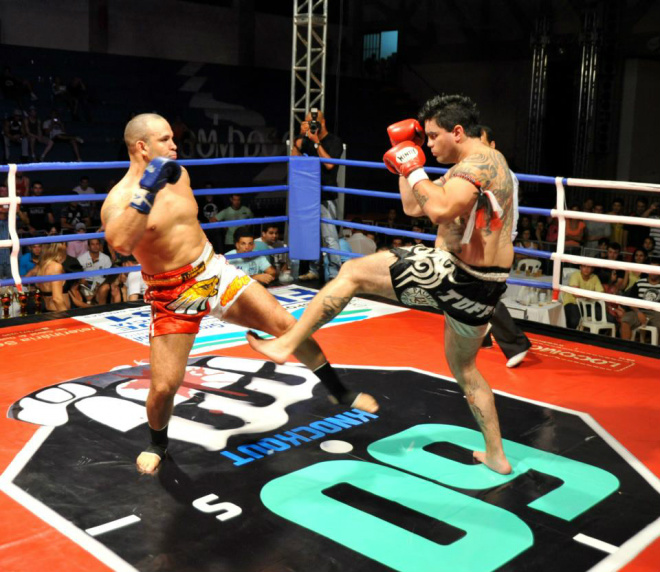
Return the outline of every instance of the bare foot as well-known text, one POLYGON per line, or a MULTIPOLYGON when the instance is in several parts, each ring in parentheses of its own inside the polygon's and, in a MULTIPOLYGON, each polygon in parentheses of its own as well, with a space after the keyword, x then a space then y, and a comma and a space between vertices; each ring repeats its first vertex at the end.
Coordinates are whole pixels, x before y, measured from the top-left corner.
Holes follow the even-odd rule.
POLYGON ((499 456, 493 456, 493 458, 488 457, 485 452, 478 451, 474 451, 473 456, 476 460, 484 464, 492 470, 501 474, 510 474, 512 471, 512 467, 506 458, 503 453, 499 456))
POLYGON ((282 347, 282 343, 280 338, 276 338, 271 340, 263 340, 254 331, 248 331, 246 337, 250 346, 256 351, 262 354, 277 364, 284 364, 288 358, 291 352, 282 347))
POLYGON ((153 474, 157 469, 160 465, 162 461, 161 457, 155 453, 148 452, 144 451, 145 452, 141 452, 136 461, 137 467, 139 472, 145 474, 153 474))
POLYGON ((379 409, 379 405, 373 396, 365 393, 360 393, 353 402, 351 406, 364 411, 371 413, 375 413, 379 409))

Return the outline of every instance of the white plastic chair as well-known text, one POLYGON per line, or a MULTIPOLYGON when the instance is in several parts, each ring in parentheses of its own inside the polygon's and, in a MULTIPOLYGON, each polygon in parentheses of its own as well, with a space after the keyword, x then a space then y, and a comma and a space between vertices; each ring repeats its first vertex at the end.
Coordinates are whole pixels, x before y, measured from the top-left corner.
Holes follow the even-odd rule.
POLYGON ((522 259, 518 261, 516 268, 517 272, 525 272, 529 269, 532 274, 541 268, 541 260, 531 259, 527 259, 522 259))
POLYGON ((562 271, 562 278, 561 283, 565 285, 569 285, 570 281, 570 278, 574 273, 580 271, 576 268, 569 267, 567 268, 563 268, 562 271))
POLYGON ((607 330, 613 338, 616 334, 616 326, 606 321, 606 306, 604 301, 600 300, 590 300, 581 298, 577 298, 577 303, 579 308, 581 319, 576 329, 581 331, 588 330, 592 333, 600 334, 602 330, 607 330), (600 317, 597 319, 598 312, 596 310, 597 305, 600 309, 600 317))
POLYGON ((632 330, 632 341, 636 340, 637 334, 639 333, 639 342, 645 342, 646 336, 642 333, 649 332, 652 345, 658 345, 658 328, 654 326, 643 325, 645 326, 640 326, 632 330))

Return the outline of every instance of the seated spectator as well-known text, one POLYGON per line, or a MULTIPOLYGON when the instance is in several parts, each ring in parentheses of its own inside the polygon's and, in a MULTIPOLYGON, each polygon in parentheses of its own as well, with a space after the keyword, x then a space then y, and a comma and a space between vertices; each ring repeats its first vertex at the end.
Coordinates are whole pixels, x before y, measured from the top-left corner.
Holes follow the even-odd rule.
MULTIPOLYGON (((147 286, 140 271, 135 271, 133 272, 127 272, 127 278, 126 282, 128 301, 136 301, 143 300, 147 286)), ((123 266, 129 267, 138 265, 137 261, 134 257, 130 256, 123 261, 123 266)))
POLYGON ((21 277, 27 276, 34 267, 35 269, 42 251, 42 244, 35 244, 28 247, 28 251, 21 256, 19 260, 19 273, 21 277))
MULTIPOLYGON (((365 235, 363 231, 358 229, 351 229, 351 235, 347 240, 352 252, 367 255, 372 254, 376 252, 376 244, 374 240, 365 235)), ((361 218, 353 218, 352 222, 358 224, 363 224, 361 218)))
MULTIPOLYGON (((584 244, 585 248, 590 249, 583 254, 586 256, 594 256, 600 240, 609 238, 611 234, 611 224, 607 222, 590 221, 586 221, 586 240, 584 244)), ((593 212, 597 214, 604 214, 604 206, 600 203, 596 203, 593 208, 593 212)))
POLYGON ((607 251, 610 243, 608 238, 604 238, 598 241, 598 251, 597 256, 593 256, 596 257, 606 259, 607 257, 607 251))
POLYGON ((75 231, 76 227, 79 223, 84 223, 86 227, 91 227, 91 217, 89 211, 80 206, 79 202, 69 202, 67 206, 61 209, 60 214, 60 226, 62 230, 75 231))
POLYGON ((15 182, 16 192, 17 196, 24 197, 29 196, 30 186, 30 180, 28 176, 24 173, 19 171, 15 175, 15 182))
POLYGON ((403 247, 403 238, 401 237, 393 237, 391 238, 390 247, 391 249, 395 248, 399 248, 403 247))
MULTIPOLYGON (((514 244, 516 246, 522 248, 535 250, 539 250, 539 245, 531 239, 531 233, 530 229, 524 229, 520 234, 514 244)), ((531 257, 528 255, 516 253, 514 257, 516 261, 520 259, 527 258, 531 257)))
POLYGON ((11 149, 14 147, 20 148, 20 162, 28 162, 29 154, 28 156, 29 139, 25 130, 23 112, 19 109, 15 109, 12 115, 3 121, 3 134, 5 149, 5 159, 7 163, 12 162, 18 162, 18 159, 13 160, 11 149))
POLYGON ((642 246, 642 249, 645 251, 648 256, 652 256, 655 249, 656 243, 655 239, 653 237, 649 236, 644 239, 642 246))
MULTIPOLYGON (((42 251, 38 262, 36 266, 36 275, 41 276, 60 275, 65 273, 63 263, 66 257, 66 247, 64 243, 52 243, 43 245, 42 251)), ((71 308, 71 299, 67 292, 64 291, 64 280, 58 280, 56 281, 39 283, 39 288, 43 297, 45 309, 48 311, 64 311, 71 308)))
MULTIPOLYGON (((580 271, 572 274, 569 281, 569 286, 591 291, 600 292, 604 291, 603 285, 597 275, 593 273, 593 267, 586 265, 580 265, 580 271)), ((580 320, 580 314, 576 299, 572 294, 564 293, 562 295, 567 327, 571 329, 576 329, 580 320)))
POLYGON ((398 212, 396 208, 389 208, 388 213, 386 220, 378 223, 378 226, 383 226, 389 228, 399 228, 400 224, 400 218, 398 212))
MULTIPOLYGON (((283 247, 284 243, 279 238, 280 232, 278 226, 274 224, 263 224, 261 231, 261 237, 254 240, 254 251, 265 251, 270 249, 283 247)), ((285 254, 279 254, 277 255, 266 255, 267 259, 276 269, 278 274, 289 271, 285 254)))
MULTIPOLYGON (((74 152, 77 161, 80 162, 82 161, 79 151, 78 144, 84 143, 83 139, 73 135, 67 134, 64 122, 60 119, 58 111, 54 109, 51 112, 50 118, 44 121, 42 127, 44 133, 55 143, 59 141, 62 142, 68 142, 71 146, 74 152)), ((40 158, 42 162, 50 150, 51 149, 46 149, 40 158)))
MULTIPOLYGON (((605 268, 600 268, 598 272, 599 278, 603 286, 608 286, 611 293, 619 293, 623 291, 625 272, 624 270, 620 270, 605 268)), ((621 261, 621 247, 618 243, 610 242, 607 251, 607 255, 606 259, 614 261, 621 261)))
POLYGON ((546 225, 543 220, 539 219, 534 226, 534 232, 531 238, 536 241, 540 248, 542 248, 542 243, 546 242, 546 225))
POLYGON ((55 143, 50 138, 45 136, 42 130, 42 124, 40 119, 34 106, 30 106, 28 114, 24 121, 24 127, 28 139, 31 159, 37 161, 36 142, 45 145, 45 149, 41 155, 47 154, 55 143))
MULTIPOLYGON (((340 233, 338 238, 339 246, 339 250, 346 252, 352 252, 351 246, 346 238, 340 233)), ((324 254, 323 259, 325 276, 328 276, 330 262, 329 261, 328 256, 324 254)), ((352 257, 346 256, 340 256, 340 261, 342 265, 352 257)))
MULTIPOLYGON (((630 270, 626 270, 623 282, 623 289, 627 290, 633 286, 641 277, 642 273, 637 272, 630 270)), ((633 262, 637 264, 647 264, 649 258, 647 252, 643 249, 636 249, 633 255, 633 262)))
MULTIPOLYGON (((79 258, 84 253, 88 252, 88 240, 73 240, 68 242, 67 243, 67 254, 75 258, 79 258)), ((87 228, 83 222, 78 222, 75 226, 75 232, 78 234, 83 234, 87 233, 87 228)))
MULTIPOLYGON (((101 252, 102 246, 100 239, 89 239, 88 244, 89 250, 78 257, 78 261, 82 267, 84 271, 107 269, 112 267, 112 263, 110 257, 101 252)), ((110 287, 106 280, 105 276, 99 275, 82 281, 80 289, 87 304, 91 304, 93 301, 101 305, 107 303, 110 287)))
POLYGON ((528 230, 532 231, 532 225, 531 218, 527 215, 522 215, 519 219, 517 230, 518 230, 518 235, 522 234, 524 230, 528 230))
MULTIPOLYGON (((275 268, 264 255, 250 258, 241 258, 229 259, 228 262, 244 271, 248 275, 262 284, 267 285, 274 281, 277 277, 277 272, 275 268)), ((235 244, 235 248, 227 252, 226 255, 239 254, 253 251, 254 247, 254 234, 249 227, 239 227, 234 234, 235 244)))
MULTIPOLYGON (((634 307, 625 307, 620 310, 619 314, 621 319, 621 338, 627 340, 632 339, 632 330, 638 327, 648 325, 660 329, 660 312, 634 307)), ((660 302, 660 274, 649 274, 645 277, 641 278, 629 289, 623 294, 627 297, 649 301, 660 302)), ((650 264, 660 267, 660 260, 656 258, 650 260, 650 264)))

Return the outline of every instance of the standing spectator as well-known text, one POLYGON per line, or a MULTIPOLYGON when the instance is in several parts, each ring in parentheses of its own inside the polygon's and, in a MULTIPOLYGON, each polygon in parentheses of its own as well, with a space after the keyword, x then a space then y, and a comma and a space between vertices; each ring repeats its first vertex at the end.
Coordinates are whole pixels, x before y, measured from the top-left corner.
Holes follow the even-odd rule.
MULTIPOLYGON (((660 227, 650 227, 649 230, 649 236, 653 241, 653 249, 649 252, 649 256, 660 257, 660 227)), ((650 211, 648 217, 655 220, 660 219, 660 203, 656 202, 653 202, 650 207, 650 211)))
POLYGON ((54 144, 52 140, 44 135, 42 129, 41 121, 34 106, 30 106, 28 114, 24 121, 25 130, 29 143, 30 155, 33 161, 37 161, 36 143, 40 143, 46 146, 42 154, 43 157, 48 153, 54 144))
POLYGON ((42 244, 34 244, 28 247, 28 251, 21 256, 19 260, 19 273, 21 277, 26 276, 37 264, 42 251, 42 244))
MULTIPOLYGON (((71 145, 78 162, 82 161, 79 151, 78 144, 84 143, 83 139, 79 137, 67 134, 64 123, 60 118, 57 109, 52 109, 50 118, 44 121, 42 128, 44 132, 54 143, 60 141, 67 142, 71 145)), ((42 162, 50 150, 47 148, 42 155, 40 159, 42 162)))
MULTIPOLYGON (((590 291, 601 292, 605 291, 597 275, 593 273, 593 267, 586 265, 580 265, 580 271, 572 274, 569 280, 569 286, 590 291)), ((572 294, 562 293, 567 327, 571 329, 576 329, 580 320, 580 314, 576 299, 572 294)))
MULTIPOLYGON (((51 206, 47 202, 35 204, 28 204, 24 205, 24 211, 26 218, 24 221, 28 229, 29 233, 33 236, 42 236, 48 234, 50 230, 55 224, 55 220, 51 206)), ((32 185, 31 193, 33 197, 39 197, 43 196, 44 188, 41 181, 34 181, 32 185)))
MULTIPOLYGON (((67 242, 67 254, 72 257, 78 258, 84 253, 88 252, 88 240, 73 240, 67 242)), ((86 225, 82 222, 78 222, 75 226, 75 232, 79 234, 84 234, 87 232, 86 225)))
MULTIPOLYGON (((589 221, 589 220, 585 222, 586 228, 586 237, 585 248, 590 249, 583 254, 586 256, 595 256, 599 241, 605 238, 610 238, 612 231, 611 224, 607 222, 589 221)), ((600 202, 593 205, 593 213, 600 214, 604 213, 604 207, 600 202)))
POLYGON ((11 150, 13 146, 20 147, 21 151, 20 158, 21 162, 27 162, 29 156, 28 152, 29 140, 25 130, 23 112, 19 109, 15 109, 12 115, 4 121, 3 128, 3 133, 5 149, 5 157, 7 163, 12 162, 11 157, 11 150))
MULTIPOLYGON (((627 252, 634 252, 635 249, 641 247, 646 237, 649 236, 649 227, 633 224, 624 225, 624 246, 627 252)), ((648 207, 648 203, 646 199, 640 196, 635 203, 635 211, 628 216, 645 218, 649 216, 653 209, 648 207)))
MULTIPOLYGON (((321 110, 314 108, 307 114, 305 121, 301 122, 301 130, 292 147, 291 154, 295 156, 305 155, 325 159, 339 159, 343 151, 343 143, 340 137, 328 131, 324 114, 321 110)), ((321 191, 321 218, 337 219, 337 193, 328 191, 321 191)), ((321 235, 322 245, 326 248, 339 250, 339 244, 337 228, 334 224, 321 224, 321 235)), ((337 165, 321 162, 321 186, 337 186, 337 165)), ((341 256, 330 254, 328 258, 328 274, 324 279, 329 280, 336 277, 341 266, 341 256)), ((319 261, 310 262, 309 272, 300 276, 300 280, 315 280, 319 278, 320 272, 319 261)))
MULTIPOLYGON (((258 257, 228 259, 229 263, 239 268, 249 276, 266 286, 277 278, 277 272, 275 268, 265 256, 256 256, 258 257)), ((254 234, 249 227, 239 227, 235 233, 235 249, 228 251, 226 255, 238 254, 250 252, 254 251, 254 234)))
POLYGON ((71 111, 71 100, 66 86, 61 80, 60 76, 54 76, 51 80, 51 95, 54 106, 59 109, 65 107, 71 111))
MULTIPOLYGON (((639 308, 630 307, 620 309, 619 314, 621 321, 621 338, 629 341, 632 337, 632 330, 638 327, 648 325, 660 329, 660 312, 639 308)), ((641 278, 629 289, 625 292, 625 296, 632 298, 656 302, 660 302, 660 274, 648 274, 646 278, 641 278)), ((660 265, 660 260, 656 259, 651 259, 649 263, 656 266, 660 265)))
MULTIPOLYGON (((220 210, 218 203, 218 197, 215 195, 204 195, 196 198, 198 206, 198 219, 201 224, 216 222, 216 217, 220 210)), ((223 252, 223 247, 222 234, 221 229, 204 229, 205 234, 216 252, 223 252)), ((212 182, 208 181, 204 185, 204 189, 212 189, 216 186, 212 182)))
MULTIPOLYGON (((250 209, 250 208, 241 204, 241 196, 238 194, 232 194, 230 197, 230 206, 222 210, 216 215, 215 220, 219 222, 224 221, 233 221, 254 218, 254 215, 250 209)), ((226 231, 224 243, 225 243, 225 251, 231 249, 235 242, 233 237, 237 227, 228 227, 226 231)))
POLYGON ((84 116, 84 120, 88 122, 92 120, 89 112, 87 88, 83 81, 80 77, 74 77, 71 81, 67 89, 69 98, 72 117, 75 121, 81 119, 81 111, 84 116))
MULTIPOLYGON (((88 251, 79 256, 78 260, 84 271, 104 269, 112 268, 111 258, 102 252, 102 247, 100 239, 90 239, 88 242, 88 251)), ((107 303, 110 287, 104 276, 95 276, 90 279, 83 280, 81 286, 86 302, 89 304, 94 301, 99 304, 103 304, 107 303)))
MULTIPOLYGON (((577 249, 579 254, 579 249, 583 243, 585 234, 586 226, 585 221, 578 219, 566 219, 565 246, 572 247, 573 252, 577 249)), ((579 211, 579 208, 576 204, 571 207, 571 211, 579 211)))
POLYGON ((91 219, 89 211, 81 207, 78 202, 69 202, 60 212, 60 226, 62 230, 75 231, 78 224, 82 223, 87 227, 91 226, 91 219))
POLYGON ((0 86, 4 99, 9 101, 13 101, 20 106, 24 108, 24 100, 28 95, 32 101, 36 101, 38 98, 34 92, 29 81, 20 78, 11 73, 11 69, 8 65, 3 68, 2 81, 0 86))
MULTIPOLYGON (((624 227, 623 223, 611 223, 611 227, 610 242, 615 242, 620 244, 624 244, 624 227)), ((623 201, 619 198, 615 198, 612 204, 612 210, 607 214, 619 216, 623 216, 623 201)))
MULTIPOLYGON (((352 229, 352 233, 348 240, 352 252, 367 255, 372 254, 376 252, 376 244, 374 240, 368 237, 359 229, 352 229)), ((362 224, 362 218, 353 218, 352 222, 358 224, 362 224)))
MULTIPOLYGON (((89 176, 82 176, 80 180, 79 185, 73 188, 73 193, 80 195, 89 194, 96 194, 95 189, 89 185, 89 176)), ((79 205, 84 208, 90 208, 91 204, 89 201, 80 201, 79 205)))

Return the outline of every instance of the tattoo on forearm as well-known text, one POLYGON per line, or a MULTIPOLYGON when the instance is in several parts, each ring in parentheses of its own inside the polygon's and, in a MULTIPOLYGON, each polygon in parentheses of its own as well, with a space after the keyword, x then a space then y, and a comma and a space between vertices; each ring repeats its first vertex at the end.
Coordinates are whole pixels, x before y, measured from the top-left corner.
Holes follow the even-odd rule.
POLYGON ((351 298, 349 297, 344 298, 332 296, 327 296, 323 301, 323 311, 320 318, 311 331, 315 332, 329 322, 342 311, 345 306, 347 305, 351 298))
POLYGON ((413 194, 415 197, 419 205, 423 208, 427 201, 428 201, 428 197, 424 195, 423 195, 413 187, 412 190, 413 194))

